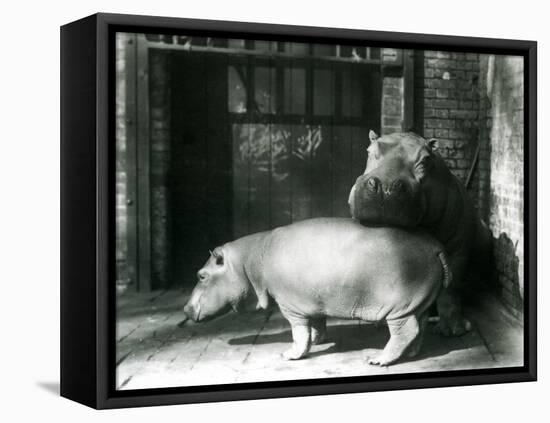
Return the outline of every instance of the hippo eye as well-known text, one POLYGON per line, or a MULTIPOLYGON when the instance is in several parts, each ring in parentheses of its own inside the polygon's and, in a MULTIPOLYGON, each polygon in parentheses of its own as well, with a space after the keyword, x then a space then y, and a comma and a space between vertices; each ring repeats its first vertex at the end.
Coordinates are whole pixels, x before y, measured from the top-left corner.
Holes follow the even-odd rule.
POLYGON ((217 256, 216 259, 216 264, 219 265, 223 265, 224 261, 223 256, 217 256))

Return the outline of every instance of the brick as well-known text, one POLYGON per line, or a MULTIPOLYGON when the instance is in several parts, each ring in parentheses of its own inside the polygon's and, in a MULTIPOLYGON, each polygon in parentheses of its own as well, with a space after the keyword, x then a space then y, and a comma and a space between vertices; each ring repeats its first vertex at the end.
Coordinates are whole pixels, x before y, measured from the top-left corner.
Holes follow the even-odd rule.
POLYGON ((434 129, 424 128, 423 132, 423 136, 426 138, 433 138, 434 136, 434 129))
POLYGON ((433 69, 425 69, 424 72, 424 77, 427 78, 433 78, 435 75, 435 70, 433 69))
POLYGON ((431 78, 429 79, 425 79, 424 82, 424 87, 427 88, 440 88, 444 85, 442 80, 438 78, 431 78))
POLYGON ((428 127, 436 129, 447 128, 454 128, 455 126, 455 122, 451 120, 445 119, 425 119, 425 125, 428 127))
POLYGON ((463 169, 469 168, 471 163, 470 162, 469 160, 463 159, 458 159, 457 162, 457 167, 463 169))
POLYGON ((400 92, 400 87, 386 86, 384 86, 383 91, 383 95, 386 96, 393 96, 397 97, 401 95, 400 92))
POLYGON ((427 88, 429 89, 424 89, 424 97, 427 98, 435 98, 436 96, 436 91, 435 89, 427 88))
POLYGON ((435 132, 435 137, 438 138, 448 138, 449 132, 449 130, 447 129, 436 129, 435 132))
POLYGON ((436 51, 436 57, 442 59, 450 59, 451 57, 451 53, 449 52, 438 51, 437 53, 436 51))
POLYGON ((437 100, 433 100, 433 107, 439 108, 452 109, 456 109, 458 105, 458 101, 454 100, 442 99, 435 99, 437 100))
MULTIPOLYGON (((461 130, 450 130, 449 133, 449 138, 454 139, 462 140, 468 137, 468 134, 461 130)), ((461 145, 463 146, 458 147, 457 145, 457 148, 463 148, 464 144, 461 145)))
POLYGON ((383 119, 383 125, 386 126, 400 126, 401 124, 401 118, 399 117, 392 117, 384 116, 383 119))
POLYGON ((436 96, 437 98, 441 98, 445 99, 449 97, 449 90, 447 89, 437 89, 436 92, 436 96))
POLYGON ((428 67, 441 68, 446 68, 450 69, 455 63, 455 62, 449 59, 443 59, 437 58, 435 59, 427 59, 427 65, 428 67))
MULTIPOLYGON (((459 108, 462 109, 467 109, 469 110, 474 109, 474 103, 471 101, 460 101, 459 104, 459 108)), ((477 116, 477 111, 476 114, 477 116)))
POLYGON ((449 113, 450 118, 465 119, 476 119, 478 116, 478 112, 474 110, 458 110, 454 109, 456 110, 450 110, 449 113))

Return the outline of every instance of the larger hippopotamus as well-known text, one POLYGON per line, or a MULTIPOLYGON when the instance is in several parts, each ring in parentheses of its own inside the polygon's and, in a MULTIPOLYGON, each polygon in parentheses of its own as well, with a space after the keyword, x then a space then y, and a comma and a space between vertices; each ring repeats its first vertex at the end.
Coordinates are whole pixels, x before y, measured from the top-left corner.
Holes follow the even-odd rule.
POLYGON ((441 156, 436 152, 438 143, 435 139, 427 140, 413 133, 395 133, 379 137, 370 130, 367 165, 364 174, 358 177, 350 192, 349 201, 352 216, 364 225, 386 225, 410 228, 419 227, 426 230, 444 245, 455 281, 449 289, 443 291, 437 302, 441 331, 446 335, 460 335, 471 328, 470 322, 463 317, 461 304, 464 288, 464 277, 466 268, 476 266, 480 269, 490 261, 492 237, 489 230, 477 215, 462 182, 452 174, 441 156), (477 263, 472 262, 472 258, 477 259, 477 263))
POLYGON ((266 308, 271 297, 278 305, 283 315, 291 325, 293 341, 292 347, 282 355, 289 360, 304 358, 312 344, 320 341, 324 335, 327 316, 348 319, 359 319, 370 322, 387 321, 391 337, 381 354, 368 360, 371 364, 388 365, 399 359, 405 352, 413 357, 419 350, 427 316, 427 310, 437 296, 441 286, 448 286, 450 275, 442 245, 426 233, 395 228, 368 228, 349 218, 318 218, 303 221, 269 231, 250 235, 216 248, 204 266, 197 274, 199 280, 184 308, 184 314, 196 321, 207 320, 233 309, 266 308))

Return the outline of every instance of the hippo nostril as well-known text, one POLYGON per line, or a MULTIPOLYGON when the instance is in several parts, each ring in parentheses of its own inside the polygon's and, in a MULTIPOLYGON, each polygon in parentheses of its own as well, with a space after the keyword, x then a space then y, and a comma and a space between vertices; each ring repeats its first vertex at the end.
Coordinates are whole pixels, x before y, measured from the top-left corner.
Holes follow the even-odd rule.
POLYGON ((393 183, 391 190, 395 192, 403 192, 405 189, 405 187, 402 181, 400 180, 398 180, 393 183))
POLYGON ((202 270, 200 270, 197 274, 197 276, 200 281, 204 281, 208 277, 208 273, 206 271, 202 270))
POLYGON ((377 192, 379 189, 380 183, 379 179, 375 177, 372 177, 367 180, 367 185, 370 190, 374 192, 377 192))
POLYGON ((391 192, 395 194, 403 194, 407 189, 405 185, 402 180, 398 180, 394 182, 391 187, 391 192))
POLYGON ((189 303, 184 306, 183 311, 187 318, 191 317, 193 314, 192 306, 189 303))

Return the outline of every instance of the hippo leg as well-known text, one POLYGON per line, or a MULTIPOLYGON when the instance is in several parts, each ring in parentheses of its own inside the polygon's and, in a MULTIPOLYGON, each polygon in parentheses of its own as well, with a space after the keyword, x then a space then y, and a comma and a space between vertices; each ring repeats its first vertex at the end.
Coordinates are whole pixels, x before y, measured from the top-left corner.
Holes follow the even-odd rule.
POLYGON ((453 280, 448 288, 444 288, 441 292, 437 300, 437 307, 440 318, 438 329, 445 336, 460 336, 467 332, 471 329, 471 323, 463 317, 462 310, 461 297, 459 289, 460 285, 464 283, 463 279, 465 275, 467 260, 464 256, 451 257, 450 264, 453 280))
POLYGON ((407 351, 407 356, 410 358, 415 357, 419 352, 421 348, 429 316, 429 312, 425 312, 419 319, 419 334, 409 347, 407 351))
POLYGON ((311 320, 304 316, 298 314, 281 305, 279 305, 282 314, 289 322, 291 326, 293 342, 292 346, 282 354, 283 358, 287 360, 297 360, 304 357, 309 352, 311 345, 311 320))
POLYGON ((368 359, 369 364, 373 364, 382 366, 386 366, 395 362, 400 358, 415 339, 419 336, 421 329, 419 321, 415 315, 395 320, 388 320, 387 322, 390 333, 390 339, 381 353, 374 357, 368 359))
POLYGON ((283 358, 287 360, 297 360, 303 358, 309 351, 311 344, 311 329, 309 324, 297 324, 291 323, 292 335, 293 339, 293 343, 291 347, 283 353, 283 358))
POLYGON ((324 342, 326 333, 326 320, 325 316, 320 318, 316 318, 311 320, 311 344, 320 344, 324 342))

